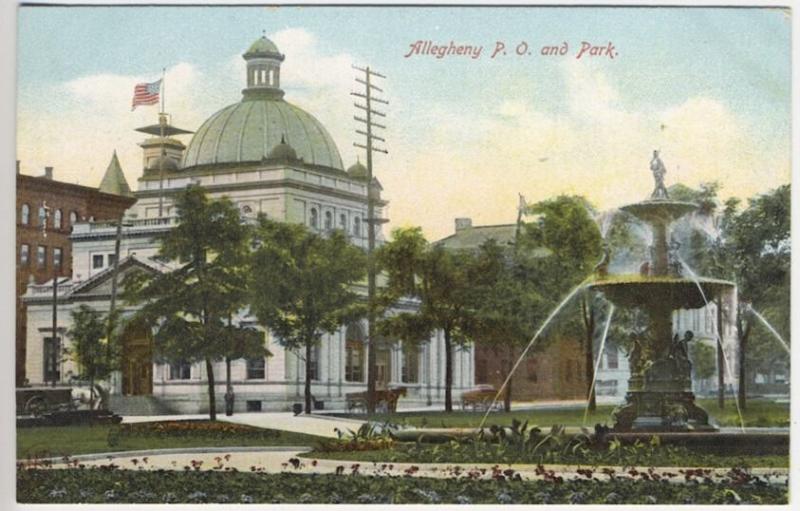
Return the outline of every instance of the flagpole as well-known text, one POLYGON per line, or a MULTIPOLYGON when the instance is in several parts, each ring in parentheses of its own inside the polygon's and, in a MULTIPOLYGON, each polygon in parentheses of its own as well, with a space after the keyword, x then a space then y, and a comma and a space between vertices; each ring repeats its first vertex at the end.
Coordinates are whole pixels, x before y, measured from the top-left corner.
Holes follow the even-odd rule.
POLYGON ((163 217, 163 212, 164 192, 163 188, 164 176, 164 158, 165 154, 164 147, 165 125, 166 121, 164 109, 165 73, 165 68, 162 68, 161 91, 161 112, 159 115, 160 141, 159 174, 159 191, 158 214, 159 219, 163 217))

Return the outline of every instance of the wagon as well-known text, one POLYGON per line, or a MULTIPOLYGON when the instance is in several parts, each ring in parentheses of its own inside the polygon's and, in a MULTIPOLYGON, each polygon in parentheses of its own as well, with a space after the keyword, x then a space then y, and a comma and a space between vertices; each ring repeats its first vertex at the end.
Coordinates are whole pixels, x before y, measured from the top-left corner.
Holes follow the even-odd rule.
MULTIPOLYGON (((482 384, 462 394, 461 399, 461 404, 462 410, 466 410, 470 407, 475 411, 480 409, 487 410, 491 405, 497 394, 497 389, 492 385, 486 384, 482 384)), ((501 406, 505 397, 506 389, 497 398, 495 406, 501 406)))
POLYGON ((72 391, 71 387, 51 387, 39 386, 37 387, 28 387, 18 388, 16 392, 16 411, 17 415, 28 415, 39 416, 49 412, 71 410, 76 408, 72 398, 72 391))

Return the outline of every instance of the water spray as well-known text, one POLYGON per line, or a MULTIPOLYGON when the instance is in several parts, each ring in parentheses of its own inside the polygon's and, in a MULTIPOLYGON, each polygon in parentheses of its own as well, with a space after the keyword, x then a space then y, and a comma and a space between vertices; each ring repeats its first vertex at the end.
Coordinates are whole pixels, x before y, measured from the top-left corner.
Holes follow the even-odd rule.
POLYGON ((613 302, 610 306, 607 320, 605 325, 598 352, 598 357, 594 367, 593 377, 587 398, 587 403, 583 419, 583 424, 585 427, 588 416, 589 408, 589 404, 591 400, 592 393, 594 392, 600 363, 602 359, 605 343, 614 311, 613 302))

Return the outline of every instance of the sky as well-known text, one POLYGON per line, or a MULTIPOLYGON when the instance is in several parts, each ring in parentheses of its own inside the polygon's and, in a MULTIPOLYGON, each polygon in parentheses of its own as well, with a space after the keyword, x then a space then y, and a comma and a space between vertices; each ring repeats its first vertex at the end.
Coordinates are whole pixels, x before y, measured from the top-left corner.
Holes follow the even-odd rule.
POLYGON ((471 217, 476 225, 515 222, 518 192, 530 203, 562 194, 582 194, 602 210, 647 198, 654 185, 648 167, 653 149, 659 149, 667 169, 667 185, 681 182, 692 187, 708 181, 722 182, 721 196, 747 198, 791 181, 791 19, 787 11, 765 8, 572 8, 167 7, 23 7, 19 8, 17 142, 22 173, 38 175, 53 165, 57 179, 97 187, 115 149, 132 187, 143 170, 138 127, 156 122, 157 107, 129 108, 135 83, 157 80, 165 67, 165 102, 175 125, 194 131, 215 111, 240 100, 245 80, 242 52, 264 32, 286 56, 280 72, 286 100, 315 115, 335 138, 346 168, 358 158, 351 92, 356 89, 352 64, 369 65, 385 75, 387 155, 377 155, 374 167, 389 202, 389 228, 419 224, 431 240, 451 234, 455 217, 471 217), (416 41, 483 47, 478 59, 463 55, 407 55, 416 41), (565 54, 542 55, 542 47, 565 47, 565 54), (596 49, 577 58, 584 41, 596 49), (505 54, 492 55, 498 42, 505 43, 505 54))

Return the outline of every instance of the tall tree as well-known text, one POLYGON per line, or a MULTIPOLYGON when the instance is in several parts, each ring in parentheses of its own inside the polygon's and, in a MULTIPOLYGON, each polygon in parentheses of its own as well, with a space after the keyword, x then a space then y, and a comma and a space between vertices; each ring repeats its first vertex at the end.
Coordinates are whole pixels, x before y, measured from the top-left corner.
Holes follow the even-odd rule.
POLYGON ((232 338, 236 337, 248 345, 246 353, 267 355, 261 337, 253 328, 239 328, 228 325, 227 318, 242 305, 241 279, 249 248, 249 228, 241 219, 238 210, 229 199, 210 200, 200 186, 190 186, 176 197, 178 225, 163 236, 159 252, 160 258, 170 262, 176 269, 155 275, 140 272, 130 273, 123 282, 125 290, 124 296, 129 302, 143 304, 136 316, 155 329, 155 353, 168 361, 186 363, 204 361, 207 375, 209 414, 210 420, 216 420, 215 376, 213 363, 231 353, 232 338))
POLYGON ((367 260, 364 252, 350 243, 341 231, 332 231, 324 237, 313 233, 301 225, 274 222, 261 216, 255 233, 257 246, 252 256, 251 275, 249 286, 251 310, 263 325, 271 330, 284 347, 299 354, 305 361, 305 413, 311 413, 312 407, 311 381, 313 376, 313 350, 320 344, 323 334, 336 332, 341 326, 362 316, 365 312, 362 298, 353 287, 364 278, 367 260))
MULTIPOLYGON (((539 294, 533 276, 520 261, 516 250, 504 248, 491 239, 479 247, 469 270, 471 287, 470 297, 475 315, 474 320, 467 325, 470 337, 507 354, 509 366, 502 369, 509 373, 520 352, 525 348, 539 323, 543 320, 546 312, 542 306, 543 300, 539 294)), ((513 391, 513 378, 508 380, 504 395, 504 409, 510 411, 513 391)))
POLYGON ((473 254, 462 251, 449 251, 440 246, 432 245, 426 241, 419 227, 397 229, 393 231, 392 241, 382 246, 378 252, 378 262, 387 278, 387 284, 382 291, 382 303, 390 303, 404 296, 418 300, 418 310, 413 313, 405 312, 383 318, 380 329, 404 336, 409 339, 429 339, 437 330, 443 333, 445 354, 445 411, 452 411, 453 358, 454 350, 470 341, 468 334, 475 317, 470 294, 471 276, 468 271, 473 254))
MULTIPOLYGON (((583 197, 563 195, 531 205, 529 213, 536 216, 535 220, 526 224, 520 241, 521 247, 526 247, 530 250, 545 248, 550 252, 550 256, 537 258, 532 261, 539 284, 540 294, 549 298, 550 303, 546 304, 546 309, 550 310, 557 306, 557 301, 571 289, 583 282, 592 272, 602 253, 602 237, 597 224, 593 219, 593 208, 583 197)), ((603 303, 590 292, 581 293, 579 304, 582 336, 580 344, 584 358, 587 398, 592 409, 596 406, 591 386, 594 376, 593 351, 598 309, 603 303)), ((615 236, 622 237, 624 233, 619 226, 615 226, 615 236)), ((569 329, 571 325, 564 325, 569 329)))
POLYGON ((113 342, 116 336, 110 336, 113 344, 109 345, 108 335, 110 322, 102 313, 86 305, 82 304, 72 312, 72 325, 67 334, 72 340, 71 346, 65 350, 67 355, 74 361, 78 369, 78 377, 89 382, 90 394, 90 408, 94 405, 95 393, 95 382, 108 378, 114 370, 118 369, 120 352, 118 344, 113 342))

